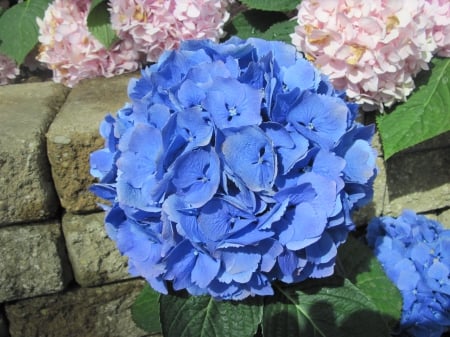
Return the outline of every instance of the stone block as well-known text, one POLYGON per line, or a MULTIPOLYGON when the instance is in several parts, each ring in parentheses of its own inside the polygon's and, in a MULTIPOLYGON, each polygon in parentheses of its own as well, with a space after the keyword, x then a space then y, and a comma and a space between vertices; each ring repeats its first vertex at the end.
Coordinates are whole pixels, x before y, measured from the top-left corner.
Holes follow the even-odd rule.
POLYGON ((438 214, 437 219, 445 228, 450 230, 450 209, 446 209, 438 214))
POLYGON ((450 148, 450 131, 448 131, 430 139, 420 143, 412 147, 405 149, 405 153, 411 152, 415 152, 426 151, 435 150, 445 148, 450 148))
POLYGON ((114 242, 107 236, 103 221, 104 217, 104 213, 98 213, 86 215, 76 215, 68 213, 63 216, 62 223, 66 246, 76 282, 82 286, 90 286, 103 284, 122 279, 130 278, 127 269, 127 258, 121 255, 116 247, 114 242))
POLYGON ((386 164, 387 190, 385 195, 385 199, 383 213, 386 215, 398 216, 404 208, 411 209, 418 213, 424 213, 440 209, 448 208, 450 204, 450 148, 446 147, 428 151, 401 153, 389 158, 386 164))
POLYGON ((11 337, 29 337, 33 336, 60 337, 73 337, 77 336, 90 337, 138 337, 145 336, 145 332, 136 327, 131 318, 130 308, 136 297, 144 286, 144 282, 140 280, 133 280, 100 287, 75 289, 65 293, 29 299, 6 305, 6 314, 9 321, 11 337))
POLYGON ((0 226, 13 223, 41 220, 53 217, 59 208, 59 204, 52 181, 46 151, 45 133, 65 99, 68 89, 50 82, 1 86, 0 91, 0 123, 2 132, 0 134, 0 226))
POLYGON ((71 273, 66 256, 60 224, 56 222, 47 222, 42 224, 9 226, 0 229, 0 302, 24 298, 61 291, 71 279, 71 273))
POLYGON ((98 210, 97 200, 87 188, 95 181, 89 172, 89 159, 90 153, 103 146, 103 140, 99 134, 99 126, 105 115, 109 113, 113 114, 128 101, 127 92, 128 83, 133 74, 128 74, 107 79, 99 78, 83 81, 72 90, 50 128, 47 134, 47 150, 55 185, 61 204, 68 212, 77 213, 98 210))

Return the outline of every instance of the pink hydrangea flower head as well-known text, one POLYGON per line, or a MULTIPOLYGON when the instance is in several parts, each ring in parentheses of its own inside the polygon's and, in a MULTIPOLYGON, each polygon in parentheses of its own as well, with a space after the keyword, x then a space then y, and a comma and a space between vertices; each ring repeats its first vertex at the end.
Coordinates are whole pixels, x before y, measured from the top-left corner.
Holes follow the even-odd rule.
POLYGON ((18 75, 19 75, 20 71, 15 62, 5 55, 0 54, 0 85, 6 85, 18 75))
POLYGON ((83 79, 100 76, 109 77, 138 69, 139 65, 139 55, 130 40, 121 40, 108 49, 103 46, 89 31, 87 25, 87 17, 91 0, 66 1, 62 0, 55 0, 48 6, 43 19, 37 19, 39 31, 40 52, 37 59, 46 64, 53 70, 53 81, 72 87, 83 79))
POLYGON ((136 49, 145 54, 147 62, 155 62, 164 50, 171 50, 177 48, 181 40, 194 39, 210 39, 216 41, 224 35, 223 27, 229 16, 228 9, 229 0, 188 0, 184 1, 170 0, 109 0, 112 25, 121 38, 130 38, 134 41, 136 49))
POLYGON ((384 106, 388 107, 399 101, 404 101, 414 88, 413 78, 421 69, 428 69, 428 63, 437 47, 428 28, 429 21, 425 14, 424 0, 399 1, 395 0, 304 0, 298 7, 297 25, 294 32, 291 36, 293 44, 321 69, 338 89, 346 89, 349 97, 367 108, 377 108, 382 111, 384 106))
POLYGON ((444 57, 450 57, 450 0, 426 0, 426 10, 427 16, 431 18, 430 22, 431 22, 429 29, 430 30, 437 47, 437 55, 444 57))

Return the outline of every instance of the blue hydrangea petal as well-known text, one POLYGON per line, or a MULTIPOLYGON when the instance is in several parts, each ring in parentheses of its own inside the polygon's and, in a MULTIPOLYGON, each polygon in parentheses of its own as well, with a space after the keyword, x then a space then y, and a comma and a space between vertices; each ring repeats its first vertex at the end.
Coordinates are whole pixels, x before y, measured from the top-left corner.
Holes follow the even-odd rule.
POLYGON ((177 97, 180 103, 183 108, 200 107, 202 106, 202 103, 205 98, 206 94, 204 89, 200 87, 190 79, 186 79, 181 85, 177 92, 177 97))
POLYGON ((261 128, 273 142, 275 148, 278 156, 278 161, 280 168, 280 174, 287 174, 297 162, 306 155, 309 145, 309 141, 299 133, 295 132, 288 132, 285 127, 278 123, 262 123, 261 128))
POLYGON ((345 133, 347 128, 347 122, 349 110, 346 104, 341 100, 331 96, 323 96, 315 94, 304 95, 300 103, 288 113, 287 119, 302 135, 326 149, 333 147, 345 133))
POLYGON ((214 82, 213 87, 207 92, 207 96, 204 103, 205 108, 211 115, 215 125, 220 129, 253 125, 259 125, 262 121, 260 113, 262 96, 259 91, 246 84, 244 84, 235 79, 227 78, 217 78, 214 82))
POLYGON ((240 283, 245 283, 249 282, 252 277, 252 274, 256 271, 261 260, 261 256, 258 254, 242 252, 238 252, 224 251, 221 256, 221 260, 223 261, 224 268, 223 273, 219 276, 218 281, 229 284, 233 281, 240 283))
POLYGON ((283 219, 287 223, 286 230, 282 231, 279 236, 281 243, 291 250, 299 250, 311 245, 320 239, 327 223, 327 218, 323 213, 317 212, 311 204, 307 203, 301 203, 294 208, 294 209, 287 211, 283 219))
POLYGON ((272 55, 273 60, 275 60, 280 66, 287 67, 294 65, 300 56, 293 46, 279 41, 266 41, 261 39, 255 38, 250 38, 246 41, 252 45, 253 45, 259 58, 262 58, 268 54, 272 55))
POLYGON ((298 87, 301 91, 308 90, 315 90, 318 86, 321 79, 320 74, 316 68, 308 61, 302 58, 298 58, 296 62, 282 71, 282 77, 283 83, 287 88, 287 90, 291 90, 298 87))
POLYGON ((196 147, 207 146, 210 142, 213 132, 213 127, 209 115, 201 110, 197 109, 186 109, 177 113, 177 131, 185 140, 188 144, 185 150, 186 151, 196 148, 196 147))
POLYGON ((91 153, 90 158, 90 173, 95 177, 101 179, 101 182, 111 182, 116 174, 115 162, 117 158, 116 158, 115 154, 106 149, 102 149, 91 153))
POLYGON ((256 192, 271 189, 274 182, 277 171, 276 167, 277 165, 275 153, 270 140, 259 127, 243 127, 228 135, 221 146, 221 151, 227 164, 236 175, 241 178, 249 189, 256 192))
POLYGON ((191 276, 191 272, 195 264, 196 258, 195 250, 191 243, 187 240, 183 240, 174 248, 166 258, 167 271, 163 277, 167 280, 172 280, 173 282, 174 289, 177 290, 183 289, 192 286, 191 276))
POLYGON ((115 185, 107 184, 93 184, 89 189, 99 197, 103 199, 107 200, 111 202, 115 201, 115 199, 117 195, 116 187, 115 185))
POLYGON ((428 284, 431 289, 450 295, 450 266, 446 265, 443 263, 438 261, 434 261, 427 271, 428 280, 428 284))
MULTIPOLYGON (((342 179, 342 172, 346 165, 350 165, 344 159, 331 152, 320 150, 315 157, 314 162, 312 167, 312 171, 330 179, 331 179, 337 183, 337 190, 338 192, 342 190, 344 186, 344 182, 342 179)), ((372 166, 372 172, 374 167, 372 166)))
POLYGON ((268 238, 270 239, 262 240, 260 245, 263 251, 260 268, 262 272, 266 272, 269 273, 273 268, 277 261, 278 256, 283 253, 284 250, 283 247, 277 240, 268 238))
POLYGON ((331 237, 325 232, 315 244, 306 247, 306 252, 308 261, 314 262, 315 264, 326 263, 336 258, 337 252, 337 248, 334 243, 331 237))
POLYGON ((213 197, 216 192, 220 182, 220 164, 219 159, 216 153, 210 150, 204 149, 196 149, 181 156, 175 163, 173 169, 173 177, 172 182, 177 190, 177 194, 183 197, 186 203, 192 207, 198 208, 202 206, 213 197))
POLYGON ((343 171, 347 180, 353 182, 357 182, 363 184, 365 183, 374 175, 376 167, 376 153, 372 149, 369 143, 363 140, 356 140, 354 143, 347 151, 344 158, 346 162, 346 165, 343 171))
POLYGON ((192 282, 201 288, 206 288, 212 281, 217 275, 220 269, 220 261, 213 258, 205 253, 201 252, 196 254, 197 258, 194 266, 191 273, 191 278, 192 282))

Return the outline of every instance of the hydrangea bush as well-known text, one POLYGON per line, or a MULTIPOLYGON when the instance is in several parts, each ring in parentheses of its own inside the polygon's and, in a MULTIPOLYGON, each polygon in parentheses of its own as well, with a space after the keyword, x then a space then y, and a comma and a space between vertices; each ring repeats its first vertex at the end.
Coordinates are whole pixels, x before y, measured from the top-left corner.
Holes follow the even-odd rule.
POLYGON ((445 230, 439 222, 429 219, 422 215, 418 215, 407 209, 397 219, 387 216, 373 219, 369 224, 367 232, 367 239, 388 276, 400 290, 403 298, 402 317, 400 323, 400 329, 404 334, 419 337, 439 337, 450 328, 450 230, 445 230))
POLYGON ((183 39, 206 38, 217 41, 224 34, 223 26, 229 17, 228 9, 229 0, 195 0, 179 2, 175 1, 154 1, 112 0, 105 3, 112 30, 111 34, 117 34, 116 39, 109 47, 101 43, 92 32, 88 24, 88 17, 92 8, 92 0, 84 0, 68 3, 62 0, 54 0, 48 6, 42 19, 38 18, 40 52, 37 59, 53 70, 53 81, 72 87, 83 79, 101 76, 108 77, 137 70, 144 62, 154 62, 164 50, 175 49, 183 39))
POLYGON ((37 18, 39 33, 40 52, 37 59, 47 65, 53 72, 53 81, 72 87, 83 79, 101 76, 110 77, 139 69, 140 64, 139 56, 131 39, 122 39, 109 48, 106 47, 94 37, 87 27, 87 21, 91 0, 68 1, 60 0, 55 0, 48 6, 42 19, 37 18))
POLYGON ((179 45, 180 41, 190 39, 210 39, 217 42, 224 34, 223 28, 224 24, 229 18, 228 7, 230 0, 217 0, 161 1, 111 0, 109 4, 110 8, 112 28, 117 32, 119 37, 123 39, 131 39, 134 43, 134 49, 142 53, 148 62, 155 62, 164 51, 176 49, 179 45))
POLYGON ((303 0, 298 7, 297 24, 291 42, 308 55, 325 75, 329 75, 333 85, 340 89, 346 89, 349 97, 369 109, 378 109, 383 111, 384 106, 390 107, 395 103, 405 101, 415 87, 413 78, 422 70, 430 69, 428 65, 434 53, 449 57, 450 39, 450 23, 449 19, 450 3, 444 0, 416 0, 401 2, 395 0, 385 1, 378 0, 372 1, 325 1, 303 0))
POLYGON ((288 283, 299 282, 308 278, 322 278, 333 274, 337 249, 354 227, 350 215, 352 210, 367 203, 372 198, 372 184, 376 174, 375 162, 376 154, 370 145, 374 127, 361 125, 354 121, 358 106, 346 101, 343 92, 335 90, 325 76, 320 73, 290 45, 257 39, 233 38, 220 44, 205 40, 185 41, 178 50, 164 53, 157 63, 143 70, 142 77, 131 81, 128 90, 130 102, 117 112, 117 116, 108 115, 101 124, 100 133, 105 139, 105 147, 91 154, 91 173, 101 181, 91 189, 99 196, 108 200, 106 223, 109 235, 128 258, 131 274, 143 276, 158 292, 167 293, 171 283, 175 290, 185 289, 192 295, 208 294, 215 298, 238 300, 251 296, 273 294, 271 283, 276 280, 288 283))

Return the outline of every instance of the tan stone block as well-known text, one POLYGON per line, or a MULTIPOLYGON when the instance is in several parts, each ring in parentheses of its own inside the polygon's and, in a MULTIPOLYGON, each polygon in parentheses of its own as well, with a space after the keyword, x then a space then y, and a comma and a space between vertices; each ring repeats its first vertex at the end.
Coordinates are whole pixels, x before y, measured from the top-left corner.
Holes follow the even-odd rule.
POLYGON ((109 113, 113 114, 128 101, 127 92, 128 83, 131 77, 136 76, 130 74, 106 79, 100 78, 83 81, 72 90, 61 110, 50 127, 47 136, 47 150, 57 193, 63 207, 68 211, 73 213, 99 210, 96 204, 99 200, 88 189, 91 184, 96 182, 89 172, 89 156, 93 151, 102 147, 104 142, 99 133, 99 126, 105 115, 109 113))
POLYGON ((0 226, 13 223, 47 219, 54 216, 60 206, 54 189, 46 152, 45 135, 51 122, 58 111, 67 94, 68 89, 51 82, 10 85, 0 87, 0 123, 1 127, 0 140, 0 226))
POLYGON ((89 286, 98 285, 124 279, 130 278, 127 267, 127 258, 121 255, 114 242, 108 237, 103 223, 104 213, 98 213, 87 215, 76 215, 68 213, 63 216, 62 224, 68 253, 71 263, 75 280, 82 286, 89 286))
POLYGON ((450 209, 446 209, 438 214, 437 219, 445 228, 450 230, 450 209))
POLYGON ((66 257, 60 224, 56 222, 48 222, 41 224, 9 226, 0 229, 0 302, 62 291, 71 279, 71 271, 66 257))
POLYGON ((424 213, 436 210, 450 207, 450 147, 427 151, 402 153, 394 156, 388 160, 386 165, 387 179, 387 191, 385 197, 385 205, 383 210, 383 214, 397 216, 401 213, 403 209, 410 209, 418 213, 424 213))
POLYGON ((100 287, 75 289, 66 293, 29 299, 6 305, 6 313, 10 326, 11 337, 28 337, 35 336, 58 337, 139 337, 144 336, 145 332, 135 326, 131 318, 130 308, 138 294, 144 286, 144 282, 139 279, 100 287))

